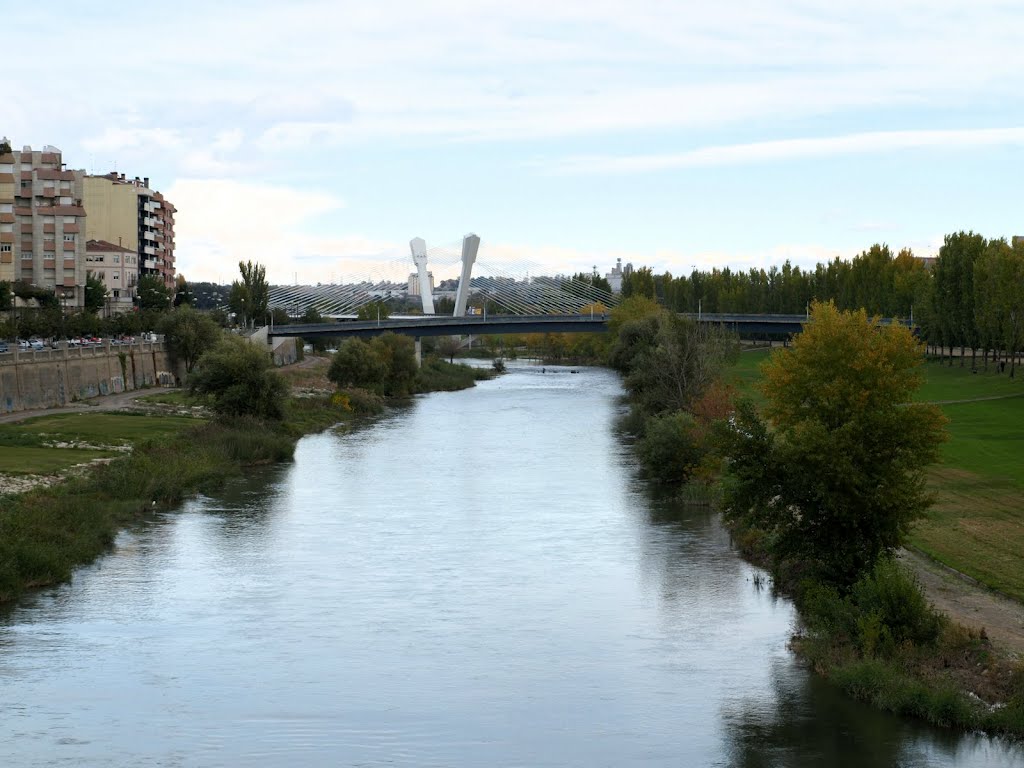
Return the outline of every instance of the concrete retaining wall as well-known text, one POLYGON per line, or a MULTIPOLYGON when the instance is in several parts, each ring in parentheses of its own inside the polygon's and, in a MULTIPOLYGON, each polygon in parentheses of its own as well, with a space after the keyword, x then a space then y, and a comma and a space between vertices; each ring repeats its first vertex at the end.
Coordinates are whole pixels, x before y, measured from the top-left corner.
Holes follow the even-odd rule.
POLYGON ((163 342, 111 346, 107 341, 103 346, 23 352, 15 351, 0 355, 0 413, 54 407, 98 396, 158 385, 173 386, 176 382, 173 368, 163 342))

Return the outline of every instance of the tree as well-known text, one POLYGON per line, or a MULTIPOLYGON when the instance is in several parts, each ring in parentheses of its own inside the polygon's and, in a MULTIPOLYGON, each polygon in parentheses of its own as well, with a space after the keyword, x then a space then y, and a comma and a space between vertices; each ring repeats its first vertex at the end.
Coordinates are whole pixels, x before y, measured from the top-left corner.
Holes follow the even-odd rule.
POLYGON ((101 277, 95 273, 87 270, 86 277, 86 283, 84 293, 84 299, 85 309, 89 312, 95 314, 104 306, 107 293, 107 289, 101 277))
POLYGON ((6 311, 11 309, 13 305, 13 295, 9 281, 0 281, 0 311, 6 311))
POLYGON ((358 320, 368 320, 387 319, 390 315, 390 309, 386 302, 380 301, 374 301, 358 308, 356 316, 358 320))
MULTIPOLYGON (((450 363, 454 363, 454 355, 458 353, 462 345, 462 340, 460 336, 440 336, 437 341, 437 351, 444 357, 448 357, 450 363)), ((493 357, 497 355, 497 346, 498 342, 497 337, 491 336, 485 336, 484 341, 488 349, 489 354, 493 357)))
POLYGON ((231 286, 228 301, 228 306, 230 310, 235 316, 237 324, 247 326, 252 313, 251 305, 252 303, 248 288, 241 281, 234 281, 231 286))
POLYGON ((389 332, 374 338, 370 345, 387 366, 387 373, 383 383, 383 394, 390 396, 401 396, 408 395, 418 371, 414 342, 410 337, 389 332))
POLYGON ((777 566, 797 564, 808 573, 844 589, 884 556, 899 547, 911 521, 922 514, 931 502, 925 491, 924 469, 938 458, 945 420, 937 406, 910 402, 921 381, 922 348, 907 328, 897 325, 883 326, 864 312, 839 312, 831 302, 813 304, 810 322, 789 348, 777 351, 763 367, 762 389, 767 401, 764 422, 749 403, 739 408, 730 428, 725 431, 725 450, 729 460, 724 503, 726 517, 766 532, 777 566))
POLYGON ((170 353, 174 359, 184 364, 186 373, 191 373, 201 356, 216 344, 222 333, 218 323, 208 315, 197 311, 187 304, 183 304, 164 318, 160 325, 160 330, 164 335, 170 353))
POLYGON ((140 309, 166 310, 170 307, 172 297, 170 289, 165 285, 161 277, 154 275, 140 275, 137 287, 137 292, 140 309))
POLYGON ((345 341, 334 355, 328 370, 328 379, 340 387, 357 387, 380 391, 387 373, 387 365, 372 346, 359 338, 353 338, 345 341))
POLYGON ((214 347, 201 356, 189 380, 190 391, 208 398, 215 413, 224 418, 241 417, 253 417, 265 420, 279 420, 283 419, 285 401, 288 391, 286 382, 272 367, 270 356, 264 348, 236 336, 224 336, 214 347))
POLYGON ((178 274, 176 278, 175 292, 173 303, 176 308, 182 305, 194 305, 195 298, 190 286, 182 274, 178 274))
MULTIPOLYGON (((241 285, 244 286, 245 310, 244 316, 251 321, 265 316, 268 308, 269 300, 269 286, 266 280, 266 271, 265 266, 250 260, 246 262, 239 262, 239 268, 242 279, 241 285)), ((232 286, 232 293, 234 293, 235 286, 240 284, 236 282, 232 286)))

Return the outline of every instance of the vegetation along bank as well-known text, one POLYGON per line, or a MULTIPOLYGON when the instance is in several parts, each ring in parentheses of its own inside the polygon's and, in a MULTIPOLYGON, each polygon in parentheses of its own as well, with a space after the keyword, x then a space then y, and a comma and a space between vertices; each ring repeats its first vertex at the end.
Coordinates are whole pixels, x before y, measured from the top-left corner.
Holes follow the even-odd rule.
MULTIPOLYGON (((653 481, 677 487, 686 497, 718 503, 743 554, 770 569, 775 587, 793 597, 803 622, 793 647, 818 671, 849 693, 883 708, 953 727, 1024 735, 1024 673, 1018 661, 996 650, 983 631, 968 630, 935 611, 895 556, 906 542, 943 540, 936 532, 949 524, 930 512, 935 490, 935 462, 965 449, 949 447, 943 408, 920 398, 924 357, 921 346, 904 327, 878 325, 861 312, 841 312, 831 304, 813 304, 807 329, 787 348, 774 351, 759 371, 742 366, 734 341, 663 310, 649 299, 633 297, 613 312, 615 331, 608 362, 622 372, 632 410, 626 424, 644 471, 653 481), (728 382, 737 372, 749 395, 738 397, 728 382)), ((954 441, 968 428, 958 423, 954 441)))
POLYGON ((54 484, 18 494, 0 495, 0 602, 12 600, 28 588, 59 583, 69 578, 75 567, 90 562, 110 546, 118 530, 153 509, 173 506, 192 493, 214 489, 252 466, 290 460, 300 436, 382 412, 386 406, 420 392, 466 388, 492 372, 428 358, 417 370, 412 340, 388 334, 366 342, 347 341, 333 358, 312 358, 282 373, 274 370, 264 349, 214 328, 191 329, 190 334, 205 338, 208 348, 190 360, 190 393, 156 396, 165 402, 203 405, 200 416, 105 413, 46 415, 21 423, 0 426, 1 472, 43 474, 92 460, 106 461, 54 484))

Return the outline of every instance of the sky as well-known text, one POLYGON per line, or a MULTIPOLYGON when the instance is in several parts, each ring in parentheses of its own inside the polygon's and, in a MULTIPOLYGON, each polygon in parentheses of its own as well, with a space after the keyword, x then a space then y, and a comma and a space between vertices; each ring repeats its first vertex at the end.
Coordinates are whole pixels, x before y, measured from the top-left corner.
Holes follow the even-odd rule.
POLYGON ((245 1, 177 0, 173 3, 65 0, 42 4, 2 2, 7 87, 0 98, 0 131, 15 147, 56 145, 70 168, 146 177, 176 205, 177 269, 190 280, 232 281, 242 258, 262 262, 272 283, 331 282, 412 265, 407 241, 419 235, 431 246, 453 246, 469 231, 481 236, 481 262, 529 265, 549 273, 611 268, 616 259, 674 274, 726 266, 736 269, 849 258, 879 242, 933 256, 947 233, 970 229, 992 238, 1024 234, 1024 4, 1018 0, 736 0, 655 2, 646 0, 245 1))

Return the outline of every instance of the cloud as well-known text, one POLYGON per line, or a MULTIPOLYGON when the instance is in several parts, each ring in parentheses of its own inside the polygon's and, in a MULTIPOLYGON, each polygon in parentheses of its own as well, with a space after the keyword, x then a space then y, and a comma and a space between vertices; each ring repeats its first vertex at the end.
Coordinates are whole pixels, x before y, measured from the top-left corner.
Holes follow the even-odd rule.
MULTIPOLYGON (((175 182, 165 193, 176 208, 176 268, 193 280, 209 280, 229 282, 237 276, 237 262, 251 259, 266 264, 270 280, 291 282, 297 268, 297 257, 313 253, 320 256, 316 263, 328 262, 360 248, 378 248, 356 238, 322 238, 305 234, 303 230, 311 219, 344 209, 344 201, 331 195, 306 190, 227 179, 204 179, 186 178, 175 182)), ((323 280, 323 276, 308 264, 301 266, 307 280, 323 280)))
POLYGON ((595 155, 566 158, 551 167, 551 172, 566 174, 640 173, 685 168, 751 164, 801 158, 935 148, 956 149, 989 146, 1024 146, 1024 127, 955 130, 916 130, 861 133, 819 138, 804 138, 704 147, 677 153, 622 156, 595 155))

